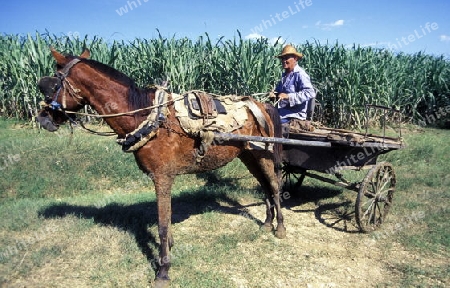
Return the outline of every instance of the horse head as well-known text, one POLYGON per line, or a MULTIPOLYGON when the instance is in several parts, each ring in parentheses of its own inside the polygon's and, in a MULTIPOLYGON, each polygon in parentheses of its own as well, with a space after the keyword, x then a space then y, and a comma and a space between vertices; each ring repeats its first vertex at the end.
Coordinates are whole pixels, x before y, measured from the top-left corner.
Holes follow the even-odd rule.
POLYGON ((40 91, 44 96, 44 101, 40 104, 44 107, 39 112, 36 120, 41 124, 43 128, 51 132, 58 130, 60 124, 73 119, 72 115, 67 114, 67 111, 77 111, 84 107, 86 103, 80 95, 78 90, 74 88, 69 80, 71 69, 82 59, 88 59, 91 53, 86 49, 79 57, 69 56, 65 56, 51 48, 51 52, 56 62, 57 70, 54 76, 48 76, 41 78, 38 82, 38 87, 40 91))

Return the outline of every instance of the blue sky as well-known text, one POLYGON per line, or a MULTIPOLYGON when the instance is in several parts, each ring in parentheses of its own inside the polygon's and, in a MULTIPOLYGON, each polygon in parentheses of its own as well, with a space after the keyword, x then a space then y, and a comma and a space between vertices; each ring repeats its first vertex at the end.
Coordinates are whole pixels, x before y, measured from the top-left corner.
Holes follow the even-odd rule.
POLYGON ((2 2, 0 12, 0 33, 11 34, 33 34, 37 31, 43 33, 47 30, 52 34, 74 36, 99 36, 107 40, 132 40, 136 38, 152 38, 158 36, 157 28, 164 37, 187 37, 195 39, 207 32, 213 40, 223 36, 227 39, 232 39, 240 31, 243 37, 251 38, 263 36, 272 39, 280 37, 289 43, 300 44, 306 41, 318 41, 322 43, 338 43, 346 45, 358 44, 364 46, 384 47, 397 52, 414 53, 421 51, 431 54, 439 55, 444 54, 450 59, 450 0, 382 0, 372 1, 340 0, 298 0, 276 1, 232 0, 212 2, 193 0, 188 1, 172 0, 161 1, 151 0, 107 0, 103 1, 85 0, 70 1, 30 0, 9 1, 2 2))

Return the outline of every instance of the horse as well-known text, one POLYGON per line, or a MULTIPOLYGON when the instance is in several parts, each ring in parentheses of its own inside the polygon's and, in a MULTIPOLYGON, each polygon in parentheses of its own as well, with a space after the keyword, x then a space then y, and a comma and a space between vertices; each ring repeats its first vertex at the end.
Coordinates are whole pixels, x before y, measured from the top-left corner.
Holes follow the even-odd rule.
MULTIPOLYGON (((171 188, 176 175, 198 173, 213 170, 225 165, 234 159, 239 158, 258 181, 265 193, 266 218, 261 228, 273 232, 277 238, 285 238, 286 234, 280 203, 279 192, 281 184, 281 144, 274 144, 272 149, 251 149, 248 142, 231 140, 209 145, 200 159, 196 156, 203 143, 198 135, 191 134, 182 129, 178 120, 175 116, 174 104, 177 100, 172 93, 168 92, 168 101, 154 105, 158 89, 154 87, 140 88, 132 79, 116 69, 97 61, 90 59, 90 52, 87 48, 80 56, 64 55, 50 47, 53 58, 56 62, 56 74, 52 77, 44 77, 39 80, 38 86, 44 97, 45 106, 39 113, 37 120, 47 130, 52 132, 57 131, 60 125, 68 121, 74 121, 74 114, 88 104, 102 117, 119 139, 130 140, 129 134, 137 130, 152 113, 157 116, 155 122, 145 126, 155 132, 150 139, 132 152, 138 166, 154 183, 157 201, 158 232, 160 241, 159 250, 159 265, 155 272, 155 287, 168 287, 170 283, 169 271, 170 265, 170 250, 174 243, 171 228, 171 188), (275 210, 277 224, 276 228, 272 223, 275 217, 275 210), (167 113, 160 115, 165 108, 167 113)), ((259 110, 259 117, 252 108, 246 107, 247 118, 245 124, 232 133, 240 135, 282 137, 280 118, 275 108, 271 105, 259 102, 249 96, 248 101, 259 110)))

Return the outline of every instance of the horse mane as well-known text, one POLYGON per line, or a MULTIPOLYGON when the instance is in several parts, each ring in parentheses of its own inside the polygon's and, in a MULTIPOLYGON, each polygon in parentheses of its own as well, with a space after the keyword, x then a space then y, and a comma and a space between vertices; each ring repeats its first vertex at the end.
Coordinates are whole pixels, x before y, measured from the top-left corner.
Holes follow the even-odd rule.
POLYGON ((76 58, 80 59, 82 63, 86 64, 95 70, 106 75, 116 82, 128 87, 127 96, 127 100, 130 111, 143 108, 149 107, 151 104, 150 98, 148 95, 150 89, 139 88, 135 81, 130 77, 114 68, 102 63, 95 60, 75 57, 72 58, 76 58))

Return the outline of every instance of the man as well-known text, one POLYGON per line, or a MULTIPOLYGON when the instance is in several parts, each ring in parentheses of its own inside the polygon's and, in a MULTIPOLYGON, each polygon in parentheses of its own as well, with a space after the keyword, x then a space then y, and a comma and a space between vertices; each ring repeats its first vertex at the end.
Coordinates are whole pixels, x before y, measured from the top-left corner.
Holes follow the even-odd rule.
POLYGON ((294 47, 290 45, 286 45, 279 56, 275 56, 280 59, 284 70, 282 74, 281 79, 275 89, 275 93, 277 93, 278 99, 277 107, 284 127, 294 126, 303 130, 310 130, 309 121, 305 121, 307 118, 308 103, 316 97, 315 91, 311 83, 309 75, 298 64, 298 60, 302 60, 303 54, 296 51, 294 47))

